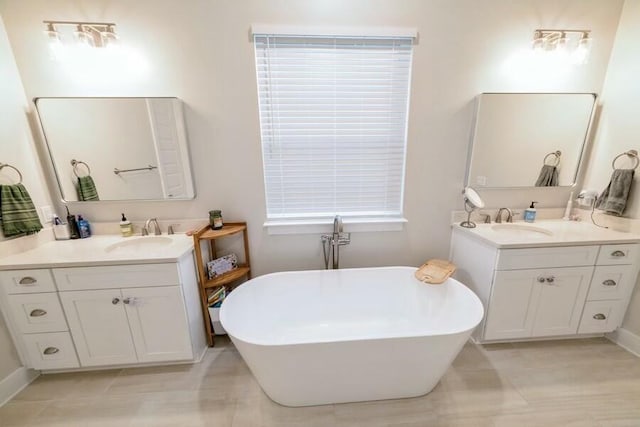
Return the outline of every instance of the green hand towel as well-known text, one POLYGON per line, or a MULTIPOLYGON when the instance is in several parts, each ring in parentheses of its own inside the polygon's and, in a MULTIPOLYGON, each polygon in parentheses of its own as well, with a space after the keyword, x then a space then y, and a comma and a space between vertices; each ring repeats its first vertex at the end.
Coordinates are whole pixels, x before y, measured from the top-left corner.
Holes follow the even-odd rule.
POLYGON ((0 186, 0 220, 5 238, 24 234, 32 234, 38 232, 43 228, 31 198, 25 187, 21 184, 5 185, 0 186))
POLYGON ((95 201, 99 200, 99 198, 95 184, 91 176, 83 176, 78 178, 78 193, 80 201, 95 201))

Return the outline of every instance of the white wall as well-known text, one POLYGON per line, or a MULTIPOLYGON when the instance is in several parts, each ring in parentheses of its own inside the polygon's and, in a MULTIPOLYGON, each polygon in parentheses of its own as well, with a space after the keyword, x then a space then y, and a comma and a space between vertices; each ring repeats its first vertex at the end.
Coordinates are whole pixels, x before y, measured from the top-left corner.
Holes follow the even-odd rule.
MULTIPOLYGON (((23 182, 37 207, 51 204, 42 175, 42 171, 38 162, 33 142, 30 135, 25 113, 29 107, 15 63, 1 16, 0 17, 0 91, 2 95, 0 99, 0 162, 11 164, 19 168, 23 176, 23 182)), ((10 338, 2 317, 0 315, 0 381, 20 367, 21 365, 10 338)), ((0 255, 15 251, 25 238, 5 240, 0 233, 0 255)), ((15 175, 5 167, 0 173, 0 184, 15 182, 15 175)), ((27 240, 34 240, 30 236, 27 240)), ((46 230, 41 233, 51 232, 46 230)))
MULTIPOLYGON (((450 210, 461 208, 460 191, 462 187, 472 116, 472 100, 479 92, 534 91, 600 92, 623 0, 403 0, 247 0, 225 1, 199 0, 184 1, 164 0, 34 0, 26 1, 5 1, 0 4, 28 96, 177 96, 184 100, 198 198, 188 202, 118 203, 82 207, 82 211, 92 220, 117 220, 122 210, 133 220, 156 216, 163 218, 205 218, 209 209, 222 209, 226 220, 248 220, 252 258, 257 275, 276 270, 318 268, 323 265, 319 235, 269 236, 262 227, 265 215, 253 47, 248 34, 251 23, 315 25, 377 26, 387 25, 417 27, 421 38, 415 49, 409 124, 405 214, 409 222, 403 232, 354 233, 351 245, 341 250, 342 266, 418 265, 427 258, 448 256, 450 210), (51 63, 42 33, 42 19, 115 21, 124 46, 129 47, 127 61, 100 63, 99 58, 73 58, 66 62, 51 63), (591 28, 595 41, 589 64, 573 69, 533 66, 522 53, 528 52, 534 28, 591 28)), ((567 189, 483 192, 489 206, 507 206, 524 209, 532 198, 540 201, 539 207, 564 206, 568 195, 567 189)))
MULTIPOLYGON (((640 44, 640 0, 626 0, 620 22, 612 53, 601 100, 603 107, 591 161, 586 175, 584 187, 601 191, 605 188, 611 175, 611 161, 617 154, 632 149, 640 150, 640 44)), ((636 285, 636 290, 629 307, 623 327, 640 337, 640 286, 636 285)), ((629 204, 624 214, 626 218, 640 219, 640 184, 637 172, 629 204)), ((636 226, 634 231, 640 231, 636 226)))

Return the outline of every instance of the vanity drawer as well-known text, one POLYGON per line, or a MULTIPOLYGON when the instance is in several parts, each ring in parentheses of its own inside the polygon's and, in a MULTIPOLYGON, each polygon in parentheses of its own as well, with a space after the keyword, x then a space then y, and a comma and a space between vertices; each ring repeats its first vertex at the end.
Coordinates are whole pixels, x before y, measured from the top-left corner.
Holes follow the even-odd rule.
POLYGON ((638 258, 638 244, 619 244, 615 245, 602 245, 597 260, 597 265, 612 265, 631 264, 635 263, 638 258))
POLYGON ((76 355, 75 350, 70 334, 67 332, 58 332, 56 333, 51 333, 31 334, 23 335, 23 340, 30 363, 30 367, 36 369, 60 369, 75 368, 80 366, 76 355))
POLYGON ((32 270, 14 270, 0 271, 0 281, 7 294, 21 294, 43 292, 55 292, 56 288, 50 270, 46 269, 34 269, 32 270))
POLYGON ((52 270, 59 290, 64 291, 110 289, 133 287, 168 286, 180 285, 180 279, 177 264, 172 263, 164 264, 149 264, 66 268, 57 268, 52 270))
POLYGON ((522 249, 500 249, 498 257, 497 270, 509 270, 535 268, 586 266, 594 265, 598 254, 598 246, 573 246, 569 247, 532 248, 522 249))
POLYGON ((633 276, 635 269, 633 265, 613 265, 611 266, 596 266, 594 274, 591 283, 587 299, 591 301, 594 300, 610 300, 623 299, 627 297, 629 291, 633 286, 635 282, 635 276, 633 276))
POLYGON ((38 293, 34 294, 10 295, 8 299, 14 320, 21 333, 30 333, 53 332, 68 331, 66 320, 57 293, 38 293))
POLYGON ((623 301, 615 300, 609 301, 590 301, 586 303, 584 308, 583 313, 578 331, 579 334, 588 333, 602 333, 614 331, 619 325, 623 314, 624 305, 623 301))

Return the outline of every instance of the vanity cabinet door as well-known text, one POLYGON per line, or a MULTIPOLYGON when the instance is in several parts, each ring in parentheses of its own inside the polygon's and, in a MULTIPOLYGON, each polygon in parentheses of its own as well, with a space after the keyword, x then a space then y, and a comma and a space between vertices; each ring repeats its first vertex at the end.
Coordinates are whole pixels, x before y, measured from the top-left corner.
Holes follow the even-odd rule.
POLYGON ((537 337, 572 335, 577 333, 594 267, 575 267, 569 268, 548 269, 538 276, 546 280, 538 282, 541 289, 537 305, 532 336, 537 337))
POLYGON ((80 361, 81 366, 99 366, 120 364, 137 363, 137 358, 120 289, 101 290, 61 292, 60 296, 80 361))
POLYGON ((487 316, 484 335, 484 340, 498 340, 575 334, 577 331, 594 267, 571 267, 567 268, 533 269, 504 271, 496 271, 487 316))
POLYGON ((181 288, 177 286, 169 287, 143 288, 132 288, 122 289, 123 298, 139 362, 148 362, 171 361, 192 359, 192 350, 188 325, 181 288))
POLYGON ((536 307, 540 292, 537 280, 539 270, 513 270, 511 271, 496 271, 489 305, 488 309, 484 335, 484 340, 497 340, 527 337, 531 336, 535 314, 531 307, 536 307))

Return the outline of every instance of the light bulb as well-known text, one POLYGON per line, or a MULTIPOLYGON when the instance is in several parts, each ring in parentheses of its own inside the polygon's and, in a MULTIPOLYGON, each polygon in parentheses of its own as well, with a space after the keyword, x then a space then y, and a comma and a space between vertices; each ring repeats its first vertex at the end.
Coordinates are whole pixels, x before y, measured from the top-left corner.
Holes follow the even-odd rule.
POLYGON ((74 35, 78 44, 82 46, 90 47, 94 45, 94 40, 92 35, 81 26, 83 25, 77 25, 76 31, 74 31, 74 35))
POLYGON ((590 53, 592 45, 592 39, 589 34, 590 33, 584 32, 578 43, 577 47, 574 53, 574 62, 577 64, 583 64, 587 63, 590 53))
POLYGON ((112 25, 109 25, 106 30, 101 32, 100 35, 102 42, 103 46, 110 47, 117 46, 119 42, 119 39, 112 25))
POLYGON ((544 44, 545 39, 539 31, 534 32, 534 38, 532 42, 532 49, 536 52, 541 52, 544 48, 544 44))

